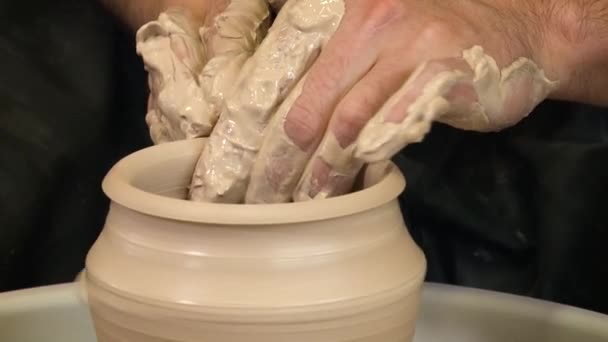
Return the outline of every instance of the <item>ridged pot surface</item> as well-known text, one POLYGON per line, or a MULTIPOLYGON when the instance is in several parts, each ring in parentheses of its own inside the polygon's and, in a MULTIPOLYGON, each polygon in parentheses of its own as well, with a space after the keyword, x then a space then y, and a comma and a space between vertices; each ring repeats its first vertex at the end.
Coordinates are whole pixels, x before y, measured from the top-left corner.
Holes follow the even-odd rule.
POLYGON ((411 341, 419 303, 420 290, 426 267, 424 256, 411 238, 404 224, 397 198, 406 185, 402 174, 391 164, 374 175, 370 170, 365 183, 371 184, 362 190, 335 198, 296 203, 257 205, 197 203, 183 200, 197 158, 205 143, 202 139, 159 145, 136 152, 117 163, 104 180, 104 190, 112 201, 104 229, 87 256, 85 280, 88 298, 99 341, 181 341, 248 342, 411 341))

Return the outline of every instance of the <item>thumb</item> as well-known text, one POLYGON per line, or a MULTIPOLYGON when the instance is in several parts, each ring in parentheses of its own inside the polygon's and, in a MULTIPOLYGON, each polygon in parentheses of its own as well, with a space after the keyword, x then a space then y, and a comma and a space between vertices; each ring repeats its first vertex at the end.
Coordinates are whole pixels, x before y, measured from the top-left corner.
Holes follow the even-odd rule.
POLYGON ((374 162, 389 159, 404 147, 412 143, 420 142, 430 130, 433 122, 437 121, 460 129, 486 132, 499 130, 515 124, 527 115, 557 87, 557 83, 546 78, 544 72, 528 59, 521 58, 502 70, 498 68, 494 59, 484 53, 482 47, 476 46, 468 50, 464 50, 462 58, 448 58, 426 62, 418 67, 403 86, 390 98, 360 133, 355 150, 355 156, 367 162, 374 162))

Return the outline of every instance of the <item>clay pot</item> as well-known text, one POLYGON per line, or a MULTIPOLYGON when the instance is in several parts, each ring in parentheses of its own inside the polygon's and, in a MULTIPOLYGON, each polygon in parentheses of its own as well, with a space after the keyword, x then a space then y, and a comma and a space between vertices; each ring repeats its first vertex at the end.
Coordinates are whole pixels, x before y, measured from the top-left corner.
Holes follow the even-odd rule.
POLYGON ((411 341, 418 309, 421 286, 426 268, 425 258, 405 228, 397 198, 406 185, 402 174, 393 165, 375 181, 368 173, 367 183, 376 183, 361 190, 341 197, 299 203, 252 205, 199 203, 183 200, 197 158, 205 140, 188 140, 160 145, 139 151, 120 161, 107 175, 102 187, 112 201, 103 231, 88 254, 85 273, 87 295, 99 342, 115 341, 306 342, 352 341, 367 342, 411 341))

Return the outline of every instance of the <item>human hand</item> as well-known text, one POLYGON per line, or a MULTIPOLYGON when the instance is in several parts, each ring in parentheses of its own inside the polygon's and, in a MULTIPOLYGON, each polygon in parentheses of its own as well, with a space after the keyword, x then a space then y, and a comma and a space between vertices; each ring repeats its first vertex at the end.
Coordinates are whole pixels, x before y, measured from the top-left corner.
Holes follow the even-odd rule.
POLYGON ((286 2, 278 14, 267 35, 255 53, 244 64, 236 80, 233 92, 224 98, 219 119, 197 163, 190 188, 190 199, 197 201, 230 202, 235 203, 243 201, 249 178, 257 153, 262 145, 267 128, 273 127, 271 119, 281 119, 293 103, 301 89, 305 72, 318 56, 321 49, 338 25, 344 9, 342 0, 292 0, 286 2))
POLYGON ((515 124, 555 89, 558 83, 550 81, 543 72, 545 56, 539 49, 542 31, 532 14, 521 7, 526 4, 496 1, 491 5, 481 0, 452 3, 439 1, 385 0, 346 0, 344 12, 339 9, 340 1, 301 0, 287 2, 283 11, 284 17, 305 19, 304 9, 317 9, 318 13, 334 13, 329 26, 318 22, 304 29, 296 24, 275 23, 277 34, 270 34, 239 77, 237 96, 227 100, 227 106, 197 166, 193 179, 191 197, 196 200, 236 202, 265 203, 335 196, 349 191, 358 172, 365 163, 386 160, 409 143, 420 141, 429 130, 433 121, 440 121, 462 129, 493 131, 515 124), (243 116, 245 99, 258 99, 259 87, 266 87, 275 93, 262 109, 243 116), (277 64, 296 63, 296 68, 277 68, 272 76, 256 83, 254 74, 263 72, 266 67, 260 61, 278 55, 277 64), (314 48, 301 52, 293 41, 317 34, 332 36, 325 44, 308 44, 314 48), (310 68, 303 61, 316 59, 310 68), (280 72, 292 73, 290 79, 280 72), (318 58, 314 54, 322 48, 318 58), (287 55, 299 57, 290 60, 287 55))
POLYGON ((386 160, 408 144, 421 141, 435 120, 458 128, 479 131, 495 131, 517 123, 556 88, 558 83, 549 80, 541 68, 553 69, 551 65, 536 64, 545 61, 540 41, 541 29, 531 13, 526 13, 523 2, 487 1, 462 1, 458 2, 391 0, 347 0, 345 13, 339 27, 308 72, 300 94, 287 111, 279 111, 271 126, 266 129, 264 143, 256 157, 246 195, 246 202, 282 202, 290 199, 301 200, 339 195, 349 191, 358 172, 365 163, 386 160))
POLYGON ((148 75, 150 92, 146 119, 153 142, 157 144, 170 141, 208 136, 216 122, 219 114, 219 106, 225 94, 230 93, 238 70, 255 49, 265 35, 269 21, 269 11, 265 0, 223 0, 208 3, 211 14, 217 13, 207 25, 201 27, 201 22, 189 9, 178 7, 168 9, 160 14, 158 19, 143 25, 138 31, 136 37, 138 54, 142 56, 148 75))

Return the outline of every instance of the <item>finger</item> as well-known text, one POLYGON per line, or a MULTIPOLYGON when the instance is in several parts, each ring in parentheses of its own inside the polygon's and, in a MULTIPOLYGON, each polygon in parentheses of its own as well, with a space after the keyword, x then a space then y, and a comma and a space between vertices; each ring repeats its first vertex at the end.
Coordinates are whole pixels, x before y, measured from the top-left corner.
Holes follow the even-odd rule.
POLYGON ((312 0, 287 2, 275 21, 267 36, 251 58, 246 62, 237 79, 234 91, 224 102, 219 120, 213 131, 194 172, 190 195, 192 200, 220 202, 241 202, 244 198, 253 162, 263 141, 263 133, 278 106, 305 72, 316 57, 320 48, 331 34, 341 17, 342 1, 312 0), (316 9, 320 12, 308 17, 304 23, 298 22, 303 17, 297 12, 309 7, 316 9))
POLYGON ((210 131, 211 124, 203 114, 205 103, 203 99, 203 95, 198 83, 198 75, 202 69, 205 61, 202 47, 192 18, 186 10, 170 10, 159 15, 158 19, 143 26, 137 33, 137 53, 142 56, 146 70, 148 70, 151 101, 154 105, 154 113, 148 116, 147 120, 149 125, 156 125, 151 130, 152 140, 157 141, 166 141, 159 136, 169 137, 174 140, 201 136, 210 131))
POLYGON ((251 178, 246 197, 246 203, 261 203, 284 202, 291 200, 293 191, 307 162, 321 139, 336 105, 345 93, 369 70, 378 56, 379 49, 374 47, 373 35, 362 34, 361 22, 358 17, 345 17, 339 28, 331 38, 307 74, 300 93, 289 107, 282 105, 277 115, 278 117, 267 130, 265 140, 252 170, 251 178))
POLYGON ((168 142, 173 141, 167 126, 163 124, 156 111, 154 110, 149 110, 145 117, 145 121, 149 128, 149 134, 152 142, 156 145, 168 142))
POLYGON ((206 47, 210 58, 200 74, 200 85, 203 90, 206 106, 201 106, 203 111, 202 115, 211 126, 215 125, 219 116, 223 99, 232 93, 239 72, 248 58, 252 55, 266 35, 270 19, 270 14, 266 0, 232 0, 223 11, 215 19, 210 27, 201 28, 200 34, 206 47))
POLYGON ((226 10, 226 8, 235 0, 215 0, 211 1, 205 1, 208 7, 207 7, 204 20, 202 25, 209 27, 213 25, 213 23, 217 18, 218 14, 226 10))
POLYGON ((396 167, 389 159, 384 161, 367 164, 362 168, 359 180, 358 185, 356 185, 357 189, 364 189, 373 186, 383 180, 386 176, 388 174, 396 167))
POLYGON ((543 71, 537 67, 535 63, 525 58, 520 58, 502 70, 498 68, 495 60, 486 54, 481 47, 476 46, 463 52, 463 57, 438 60, 421 65, 404 86, 384 105, 380 111, 366 126, 358 138, 355 155, 369 162, 390 158, 402 148, 410 143, 419 142, 429 130, 434 120, 462 129, 480 131, 495 131, 515 124, 525 116, 552 91, 557 88, 558 83, 547 79, 543 71))
MULTIPOLYGON (((355 156, 369 162, 374 162, 389 159, 406 145, 421 141, 430 129, 433 121, 439 119, 446 120, 463 117, 472 112, 477 101, 477 97, 473 84, 473 73, 466 61, 461 58, 448 58, 426 62, 419 66, 401 88, 391 96, 378 112, 366 125, 358 137, 356 144, 355 156), (449 112, 450 116, 440 117, 449 112)), ((484 122, 488 120, 482 115, 476 119, 484 122)))
POLYGON ((288 137, 303 151, 310 151, 315 149, 325 130, 329 119, 339 101, 355 83, 367 73, 378 58, 382 41, 377 37, 385 37, 377 29, 391 21, 393 6, 387 6, 380 3, 368 2, 366 7, 361 7, 362 3, 353 1, 358 7, 346 8, 347 13, 339 28, 323 50, 319 58, 311 68, 302 92, 287 115, 284 125, 284 129, 288 137))
POLYGON ((306 75, 296 86, 280 106, 268 128, 264 143, 257 156, 252 168, 249 182, 245 197, 245 203, 280 203, 290 201, 292 190, 299 176, 300 172, 297 166, 306 155, 288 138, 283 129, 283 124, 287 114, 302 91, 306 75))
POLYGON ((363 165, 362 161, 353 157, 354 146, 352 146, 363 127, 381 107, 388 97, 398 89, 407 75, 407 70, 394 59, 382 59, 356 84, 340 102, 335 110, 323 139, 307 166, 294 192, 294 200, 299 201, 317 198, 333 197, 350 191, 357 175, 363 165))
POLYGON ((163 123, 157 109, 156 101, 157 97, 157 86, 155 83, 155 78, 150 75, 148 78, 148 82, 149 92, 147 104, 147 112, 145 117, 145 121, 149 129, 149 135, 154 145, 172 141, 170 126, 163 123))
POLYGON ((549 80, 543 71, 534 62, 526 58, 519 58, 509 65, 500 70, 496 62, 491 56, 487 55, 481 47, 475 46, 463 52, 463 57, 474 71, 475 75, 474 87, 478 95, 479 103, 477 112, 484 112, 490 122, 484 127, 467 127, 466 123, 458 128, 473 129, 484 131, 496 131, 510 126, 516 123, 528 114, 553 91, 557 89, 560 82, 549 80))

